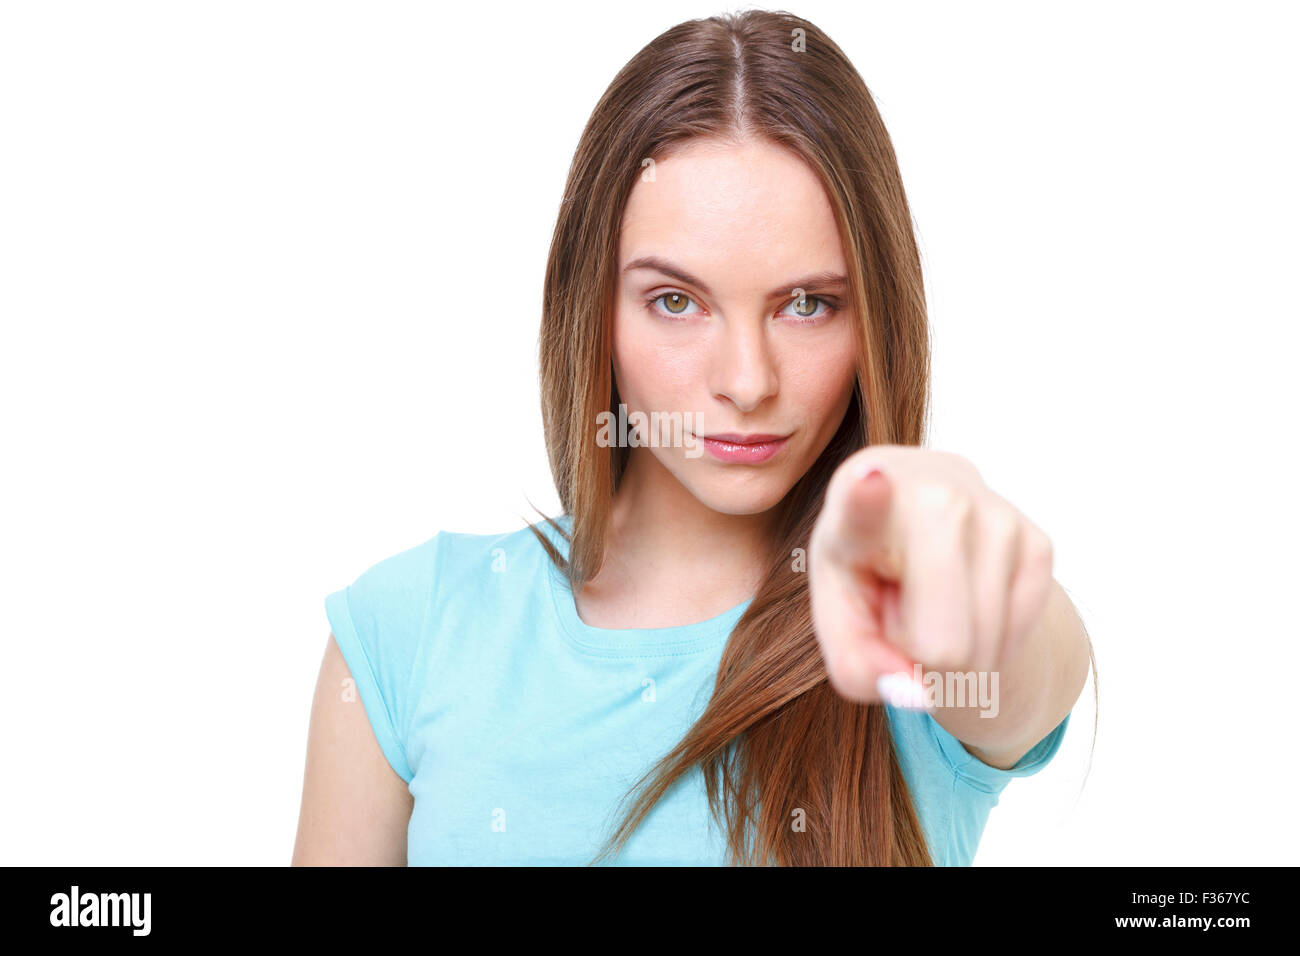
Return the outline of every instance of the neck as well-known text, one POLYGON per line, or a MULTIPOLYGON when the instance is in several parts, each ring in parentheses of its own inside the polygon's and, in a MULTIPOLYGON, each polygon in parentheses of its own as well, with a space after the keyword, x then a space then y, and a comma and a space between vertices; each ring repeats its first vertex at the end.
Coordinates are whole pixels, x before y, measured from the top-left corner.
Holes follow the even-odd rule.
POLYGON ((575 601, 581 618, 591 626, 614 628, 670 627, 695 623, 719 615, 754 595, 765 569, 776 510, 754 515, 724 515, 702 503, 645 449, 634 449, 612 503, 612 516, 605 543, 605 560, 600 572, 582 588, 575 601))

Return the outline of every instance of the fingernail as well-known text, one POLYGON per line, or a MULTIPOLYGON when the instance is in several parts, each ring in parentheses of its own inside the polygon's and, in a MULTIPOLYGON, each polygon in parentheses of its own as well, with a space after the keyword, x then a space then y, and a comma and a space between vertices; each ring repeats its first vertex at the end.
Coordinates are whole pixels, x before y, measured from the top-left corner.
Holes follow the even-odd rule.
POLYGON ((907 673, 891 673, 879 676, 876 686, 879 696, 892 706, 910 709, 930 709, 930 699, 928 690, 907 673))
POLYGON ((884 477, 884 473, 879 466, 869 462, 865 462, 857 466, 854 476, 857 480, 866 481, 884 477))

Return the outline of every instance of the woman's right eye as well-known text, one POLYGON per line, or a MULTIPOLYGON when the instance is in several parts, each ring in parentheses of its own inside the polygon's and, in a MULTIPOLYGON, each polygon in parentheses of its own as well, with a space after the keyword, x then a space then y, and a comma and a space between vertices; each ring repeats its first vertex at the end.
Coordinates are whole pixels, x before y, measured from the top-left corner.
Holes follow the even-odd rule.
POLYGON ((659 294, 648 300, 649 304, 664 303, 658 308, 662 313, 671 316, 682 316, 701 311, 697 305, 694 311, 688 311, 688 306, 694 304, 690 297, 678 292, 669 292, 659 294))

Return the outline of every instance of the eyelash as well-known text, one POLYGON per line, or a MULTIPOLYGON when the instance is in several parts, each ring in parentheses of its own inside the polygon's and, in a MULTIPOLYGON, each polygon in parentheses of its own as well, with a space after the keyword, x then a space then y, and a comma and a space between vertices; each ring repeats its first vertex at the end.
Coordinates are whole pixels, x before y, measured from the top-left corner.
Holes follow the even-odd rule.
MULTIPOLYGON (((826 307, 826 311, 819 315, 806 316, 790 315, 783 312, 778 314, 794 320, 795 325, 815 325, 826 320, 839 310, 839 301, 831 297, 806 293, 803 298, 820 303, 826 307)), ((655 308, 655 303, 669 296, 679 296, 698 306, 693 298, 677 290, 671 290, 648 297, 645 301, 648 308, 661 317, 671 320, 681 320, 695 313, 673 313, 663 309, 655 308)), ((790 305, 793 305, 796 300, 792 298, 790 305)))

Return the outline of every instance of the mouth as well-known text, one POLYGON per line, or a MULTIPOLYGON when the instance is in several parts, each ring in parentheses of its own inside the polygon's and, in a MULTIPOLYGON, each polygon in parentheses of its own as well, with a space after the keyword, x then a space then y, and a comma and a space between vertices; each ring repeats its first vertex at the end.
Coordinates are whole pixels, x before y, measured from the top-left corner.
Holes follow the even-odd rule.
POLYGON ((770 459, 782 449, 788 440, 788 435, 722 433, 699 437, 706 450, 715 458, 723 462, 755 464, 770 459))

